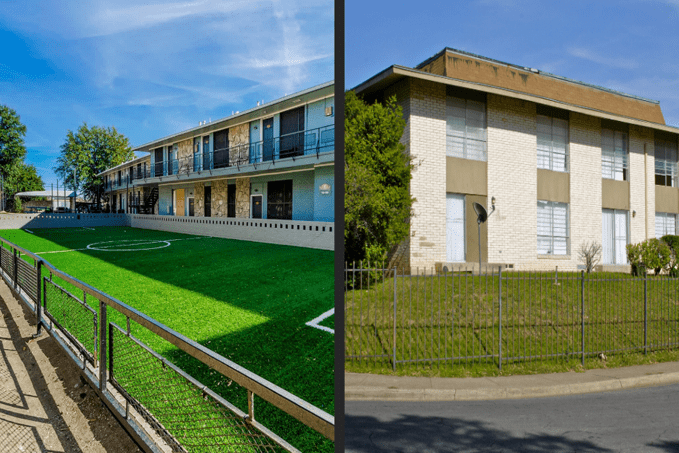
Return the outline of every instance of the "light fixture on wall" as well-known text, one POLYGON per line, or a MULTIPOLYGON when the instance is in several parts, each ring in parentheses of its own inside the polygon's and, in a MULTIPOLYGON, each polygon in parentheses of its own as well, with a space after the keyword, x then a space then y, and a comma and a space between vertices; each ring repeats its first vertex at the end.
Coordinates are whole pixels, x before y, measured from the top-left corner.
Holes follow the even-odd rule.
POLYGON ((636 217, 636 212, 634 209, 632 214, 633 218, 636 217))
POLYGON ((496 198, 493 196, 491 200, 491 205, 494 207, 495 206, 496 198))
POLYGON ((331 188, 330 184, 326 183, 319 185, 319 191, 321 195, 326 195, 330 194, 331 188))

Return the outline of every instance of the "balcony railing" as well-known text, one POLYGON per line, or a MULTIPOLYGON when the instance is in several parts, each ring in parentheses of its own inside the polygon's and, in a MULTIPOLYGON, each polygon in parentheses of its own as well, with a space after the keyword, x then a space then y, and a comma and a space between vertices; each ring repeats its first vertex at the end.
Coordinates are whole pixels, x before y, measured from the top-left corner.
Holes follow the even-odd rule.
POLYGON ((152 166, 154 177, 189 173, 215 169, 240 166, 281 160, 320 154, 334 151, 334 125, 324 127, 298 132, 253 143, 233 146, 215 150, 209 153, 197 154, 169 161, 157 162, 152 166))

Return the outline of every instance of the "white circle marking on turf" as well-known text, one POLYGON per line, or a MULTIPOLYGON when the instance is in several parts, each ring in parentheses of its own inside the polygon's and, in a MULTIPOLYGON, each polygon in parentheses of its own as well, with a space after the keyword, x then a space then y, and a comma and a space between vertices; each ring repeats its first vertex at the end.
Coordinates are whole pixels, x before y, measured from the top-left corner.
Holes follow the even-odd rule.
POLYGON ((125 240, 107 241, 94 243, 87 246, 87 249, 91 250, 115 252, 134 251, 140 251, 155 250, 168 247, 172 244, 168 241, 160 240, 146 240, 139 239, 135 240, 125 240), (141 248, 117 248, 120 247, 128 247, 136 245, 156 245, 155 247, 141 248), (106 244, 112 244, 110 245, 104 245, 106 244))

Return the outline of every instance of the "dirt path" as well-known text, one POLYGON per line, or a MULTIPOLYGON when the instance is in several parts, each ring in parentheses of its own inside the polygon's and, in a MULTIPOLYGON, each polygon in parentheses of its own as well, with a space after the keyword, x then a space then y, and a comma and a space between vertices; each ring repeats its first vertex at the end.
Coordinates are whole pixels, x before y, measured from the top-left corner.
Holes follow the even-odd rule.
POLYGON ((0 278, 0 452, 14 453, 43 452, 85 453, 96 452, 121 453, 136 453, 142 451, 103 404, 96 394, 83 380, 77 367, 45 331, 37 340, 30 337, 35 331, 35 317, 23 304, 15 299, 4 282, 0 278))

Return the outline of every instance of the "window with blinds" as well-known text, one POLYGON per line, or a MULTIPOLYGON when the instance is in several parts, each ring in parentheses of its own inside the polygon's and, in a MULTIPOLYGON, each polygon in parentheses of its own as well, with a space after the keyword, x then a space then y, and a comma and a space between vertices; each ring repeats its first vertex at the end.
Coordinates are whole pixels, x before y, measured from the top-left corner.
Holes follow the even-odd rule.
POLYGON ((569 247, 568 208, 568 204, 548 201, 537 201, 537 242, 538 254, 543 255, 567 255, 569 247))
POLYGON ((677 230, 676 226, 677 224, 677 215, 669 213, 660 213, 656 212, 655 217, 655 236, 659 239, 666 235, 675 235, 677 230))
POLYGON ((541 115, 537 115, 537 165, 539 169, 543 169, 564 172, 568 172, 568 120, 541 115))
POLYGON ((656 185, 660 185, 673 187, 677 187, 677 177, 678 173, 677 156, 677 143, 663 140, 656 140, 654 144, 655 152, 655 181, 656 185))
POLYGON ((447 136, 446 147, 447 156, 482 161, 487 161, 487 153, 486 144, 487 140, 486 127, 486 112, 485 103, 480 101, 448 96, 446 107, 446 132, 447 136))
POLYGON ((620 131, 616 131, 608 129, 602 129, 602 178, 618 180, 628 180, 628 140, 627 133, 620 131))

